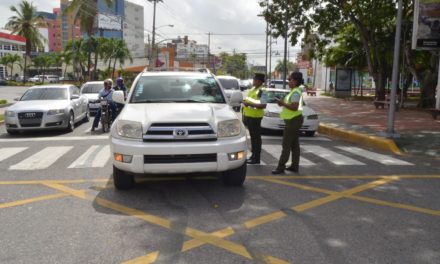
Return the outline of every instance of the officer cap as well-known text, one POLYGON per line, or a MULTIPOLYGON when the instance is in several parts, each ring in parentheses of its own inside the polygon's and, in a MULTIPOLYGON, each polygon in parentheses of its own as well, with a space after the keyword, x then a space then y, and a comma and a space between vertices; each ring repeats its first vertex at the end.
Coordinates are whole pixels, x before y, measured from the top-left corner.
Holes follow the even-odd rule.
POLYGON ((263 82, 265 81, 265 74, 261 73, 255 73, 254 80, 259 80, 263 82))

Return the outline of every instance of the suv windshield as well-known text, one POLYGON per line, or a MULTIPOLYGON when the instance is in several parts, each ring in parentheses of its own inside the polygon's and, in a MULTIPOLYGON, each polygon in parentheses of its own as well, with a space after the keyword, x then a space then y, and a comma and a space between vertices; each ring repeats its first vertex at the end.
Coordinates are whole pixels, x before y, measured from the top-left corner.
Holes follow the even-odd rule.
POLYGON ((100 90, 104 88, 104 84, 102 83, 97 83, 95 84, 85 84, 81 92, 84 94, 97 93, 95 94, 99 93, 100 90))
POLYGON ((67 89, 65 88, 39 88, 37 89, 31 89, 27 90, 23 96, 21 97, 20 101, 42 100, 66 100, 67 98, 67 89))
POLYGON ((136 85, 131 98, 131 103, 147 103, 151 102, 166 103, 180 102, 225 103, 225 100, 221 91, 214 78, 210 76, 144 76, 139 79, 136 85))
POLYGON ((239 84, 237 80, 235 79, 228 79, 218 78, 221 84, 224 89, 239 89, 239 84))

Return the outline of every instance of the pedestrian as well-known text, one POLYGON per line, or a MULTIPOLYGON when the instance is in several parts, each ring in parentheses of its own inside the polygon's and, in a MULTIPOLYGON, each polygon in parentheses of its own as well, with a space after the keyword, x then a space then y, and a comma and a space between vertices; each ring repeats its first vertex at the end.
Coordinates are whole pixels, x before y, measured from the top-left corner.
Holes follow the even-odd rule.
MULTIPOLYGON (((108 79, 104 81, 104 88, 100 90, 98 97, 99 101, 102 98, 108 100, 110 106, 112 111, 112 120, 114 120, 116 116, 116 106, 114 102, 112 100, 112 95, 114 91, 112 87, 112 83, 113 83, 111 79, 108 79)), ((101 117, 101 107, 100 107, 97 112, 95 116, 91 131, 95 131, 95 129, 98 125, 100 121, 101 117)))
POLYGON ((300 150, 299 141, 300 129, 303 123, 302 107, 303 103, 302 91, 300 87, 304 82, 301 72, 293 72, 288 79, 288 84, 291 91, 284 99, 276 99, 278 105, 283 107, 280 117, 285 121, 285 127, 283 132, 282 151, 277 168, 271 172, 273 174, 280 174, 287 170, 295 172, 299 171, 300 150), (286 168, 286 164, 290 157, 290 153, 292 153, 292 163, 290 167, 286 168))
POLYGON ((253 79, 253 86, 248 92, 247 98, 243 102, 244 105, 243 110, 243 115, 244 121, 250 133, 251 141, 252 155, 247 161, 248 164, 260 164, 261 148, 262 143, 261 136, 261 122, 264 115, 264 111, 266 104, 261 102, 260 100, 263 90, 263 85, 265 81, 265 74, 260 73, 256 73, 253 79))

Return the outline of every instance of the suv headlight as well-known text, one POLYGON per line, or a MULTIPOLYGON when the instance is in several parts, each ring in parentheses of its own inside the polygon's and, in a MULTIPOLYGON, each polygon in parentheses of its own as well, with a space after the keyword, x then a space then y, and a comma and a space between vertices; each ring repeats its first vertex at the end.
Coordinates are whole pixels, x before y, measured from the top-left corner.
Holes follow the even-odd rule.
POLYGON ((52 109, 53 110, 49 110, 47 113, 47 115, 55 115, 64 114, 64 109, 52 109))
POLYGON ((233 119, 235 120, 230 120, 222 121, 218 123, 218 136, 219 138, 226 137, 231 137, 239 135, 241 132, 241 124, 239 120, 237 119, 233 119))
POLYGON ((6 111, 6 113, 5 113, 7 117, 15 117, 15 112, 13 111, 6 111))
POLYGON ((122 120, 118 120, 116 126, 117 134, 122 137, 137 139, 141 139, 142 137, 142 124, 139 122, 130 121, 122 120))

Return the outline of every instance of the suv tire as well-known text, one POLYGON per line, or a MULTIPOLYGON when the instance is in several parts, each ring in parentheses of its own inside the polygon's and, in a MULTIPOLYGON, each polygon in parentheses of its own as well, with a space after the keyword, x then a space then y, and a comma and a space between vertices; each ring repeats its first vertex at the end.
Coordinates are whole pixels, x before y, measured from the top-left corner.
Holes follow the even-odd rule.
POLYGON ((119 190, 127 190, 133 188, 135 182, 134 181, 134 177, 132 174, 128 174, 125 172, 113 166, 113 179, 115 188, 119 190))
POLYGON ((246 177, 246 173, 247 165, 245 162, 241 167, 231 170, 223 172, 223 183, 227 186, 242 186, 244 182, 246 177))

